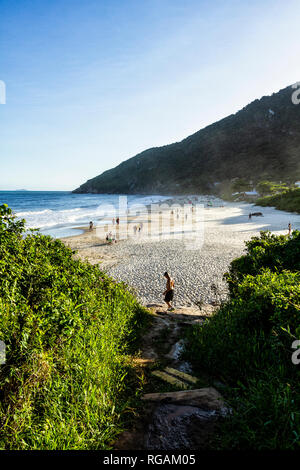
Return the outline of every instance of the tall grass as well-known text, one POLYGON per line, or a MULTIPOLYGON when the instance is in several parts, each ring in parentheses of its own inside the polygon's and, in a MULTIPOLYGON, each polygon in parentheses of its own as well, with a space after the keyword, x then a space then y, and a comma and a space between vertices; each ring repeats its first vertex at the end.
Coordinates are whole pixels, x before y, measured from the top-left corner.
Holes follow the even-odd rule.
POLYGON ((122 283, 117 283, 100 272, 99 268, 73 259, 71 250, 65 247, 63 243, 37 233, 24 236, 24 221, 16 221, 7 206, 0 206, 0 337, 6 344, 7 359, 0 372, 0 422, 1 426, 0 445, 1 449, 107 449, 123 427, 127 416, 131 411, 140 384, 132 370, 130 355, 134 349, 140 332, 146 321, 146 312, 122 283))

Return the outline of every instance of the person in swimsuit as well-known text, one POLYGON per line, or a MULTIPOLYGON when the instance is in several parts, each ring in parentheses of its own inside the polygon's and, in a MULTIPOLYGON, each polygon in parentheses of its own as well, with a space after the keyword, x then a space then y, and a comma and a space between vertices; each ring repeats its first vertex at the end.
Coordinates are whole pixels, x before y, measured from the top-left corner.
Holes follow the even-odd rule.
POLYGON ((173 310, 173 308, 171 304, 172 301, 174 296, 174 285, 175 285, 174 281, 166 271, 164 274, 164 276, 167 280, 166 285, 166 289, 164 293, 165 297, 164 300, 167 304, 168 305, 168 309, 173 310))

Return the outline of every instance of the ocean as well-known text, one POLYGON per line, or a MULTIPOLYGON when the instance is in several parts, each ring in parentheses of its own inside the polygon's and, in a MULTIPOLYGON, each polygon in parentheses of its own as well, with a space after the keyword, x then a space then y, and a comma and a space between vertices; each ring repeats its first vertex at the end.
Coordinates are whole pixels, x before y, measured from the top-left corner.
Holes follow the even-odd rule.
POLYGON ((106 216, 116 216, 119 206, 119 201, 122 204, 128 203, 128 207, 138 204, 146 205, 167 199, 168 197, 159 195, 147 196, 129 195, 127 196, 121 195, 122 200, 118 195, 96 194, 76 194, 66 191, 0 191, 0 205, 5 203, 11 208, 17 217, 26 219, 26 228, 39 228, 41 232, 46 235, 50 235, 56 238, 77 235, 83 232, 78 227, 83 226, 87 226, 90 221, 94 221, 94 225, 99 225, 106 216))

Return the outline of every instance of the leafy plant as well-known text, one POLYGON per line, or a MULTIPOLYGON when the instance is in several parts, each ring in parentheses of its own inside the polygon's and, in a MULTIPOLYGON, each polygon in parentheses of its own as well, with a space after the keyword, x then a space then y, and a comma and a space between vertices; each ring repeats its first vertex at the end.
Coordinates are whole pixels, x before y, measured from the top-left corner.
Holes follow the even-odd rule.
POLYGON ((219 436, 215 443, 216 447, 226 449, 271 449, 278 448, 287 449, 298 448, 300 432, 300 408, 299 369, 291 361, 292 350, 291 345, 293 340, 299 337, 300 323, 300 232, 294 232, 292 238, 277 236, 262 232, 260 237, 254 237, 247 244, 247 254, 231 262, 230 269, 226 276, 230 289, 230 299, 210 318, 202 325, 196 325, 187 331, 187 342, 184 356, 192 362, 196 370, 208 372, 228 384, 227 399, 233 411, 230 417, 224 420, 219 436))
POLYGON ((100 271, 99 267, 74 259, 72 251, 60 241, 37 233, 26 232, 24 221, 17 221, 8 207, 4 205, 0 208, 0 336, 6 345, 6 362, 0 369, 0 419, 1 427, 0 448, 5 449, 100 449, 109 448, 110 443, 124 426, 124 419, 131 408, 134 395, 130 392, 133 386, 139 391, 138 379, 131 373, 130 354, 135 348, 139 333, 146 320, 146 312, 122 283, 117 283, 100 271))
POLYGON ((276 209, 300 213, 300 188, 295 189, 289 189, 285 191, 280 194, 270 195, 272 196, 267 196, 257 199, 256 204, 263 207, 267 206, 271 206, 276 208, 276 209))

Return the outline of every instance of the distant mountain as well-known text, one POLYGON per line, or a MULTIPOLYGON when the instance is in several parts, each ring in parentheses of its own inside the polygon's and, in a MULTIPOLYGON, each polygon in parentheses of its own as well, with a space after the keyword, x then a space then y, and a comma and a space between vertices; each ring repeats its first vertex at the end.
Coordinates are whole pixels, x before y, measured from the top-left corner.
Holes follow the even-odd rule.
POLYGON ((266 179, 289 181, 293 182, 300 179, 300 106, 292 103, 291 97, 294 90, 290 86, 276 93, 257 99, 238 112, 212 124, 179 142, 161 147, 151 148, 125 161, 116 167, 88 181, 75 190, 76 193, 162 194, 213 192, 217 183, 229 181, 237 177, 255 181, 266 179))

